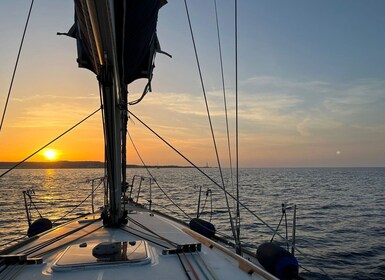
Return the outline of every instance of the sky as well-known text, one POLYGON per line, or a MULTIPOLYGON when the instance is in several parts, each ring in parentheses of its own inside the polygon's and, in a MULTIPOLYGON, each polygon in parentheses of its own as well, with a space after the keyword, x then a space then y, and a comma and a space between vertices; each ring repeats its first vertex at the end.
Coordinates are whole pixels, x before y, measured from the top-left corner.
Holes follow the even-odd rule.
MULTIPOLYGON (((241 167, 356 167, 385 166, 385 18, 385 0, 358 1, 312 0, 277 1, 273 0, 238 0, 238 79, 239 103, 239 162, 241 167)), ((56 32, 66 32, 73 23, 73 1, 41 0, 35 2, 23 48, 5 121, 0 136, 0 161, 21 161, 99 107, 99 92, 94 74, 86 70, 77 68, 75 41, 65 36, 56 36, 56 32)), ((159 11, 158 36, 163 50, 171 54, 172 58, 158 54, 151 93, 138 105, 129 109, 198 165, 217 165, 183 1, 171 0, 159 11)), ((214 2, 209 0, 188 1, 196 44, 222 166, 229 166, 223 97, 215 19, 214 2)), ((3 110, 30 1, 1 0, 0 8, 0 109, 3 110)), ((57 154, 56 160, 104 160, 101 114, 97 114, 50 146, 57 154)), ((234 2, 229 0, 217 0, 229 118, 233 162, 235 162, 235 91, 234 2)), ((143 159, 149 165, 188 164, 137 122, 132 119, 129 123, 129 131, 143 159)), ((131 101, 141 94, 143 81, 129 86, 131 101)), ((128 163, 141 164, 130 143, 128 149, 128 163)), ((47 161, 42 152, 29 161, 47 161)))

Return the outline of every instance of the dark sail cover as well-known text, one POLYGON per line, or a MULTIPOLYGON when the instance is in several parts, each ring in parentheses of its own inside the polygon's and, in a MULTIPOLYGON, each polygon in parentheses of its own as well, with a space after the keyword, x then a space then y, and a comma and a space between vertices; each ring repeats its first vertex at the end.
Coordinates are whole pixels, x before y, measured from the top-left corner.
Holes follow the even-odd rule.
POLYGON ((97 54, 95 42, 93 36, 90 36, 89 32, 91 24, 88 15, 85 10, 83 10, 84 1, 79 0, 75 0, 75 22, 68 32, 68 36, 70 36, 76 39, 78 56, 77 61, 80 68, 84 68, 88 69, 92 71, 96 74, 98 74, 97 54))
MULTIPOLYGON (((151 80, 153 66, 153 62, 156 51, 160 50, 159 44, 156 34, 156 28, 159 8, 167 2, 163 0, 114 0, 114 8, 116 39, 115 37, 120 75, 123 83, 128 84, 139 78, 147 78, 151 80)), ((78 63, 79 67, 89 69, 97 75, 99 71, 97 47, 95 41, 94 34, 90 31, 91 25, 88 13, 84 8, 87 5, 85 0, 74 0, 75 4, 75 23, 67 34, 77 40, 78 63)))

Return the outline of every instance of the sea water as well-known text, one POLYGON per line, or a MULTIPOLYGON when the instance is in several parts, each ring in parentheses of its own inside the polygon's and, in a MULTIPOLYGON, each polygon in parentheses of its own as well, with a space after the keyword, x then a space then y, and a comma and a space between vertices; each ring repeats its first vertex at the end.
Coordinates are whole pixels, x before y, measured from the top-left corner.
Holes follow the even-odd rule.
MULTIPOLYGON (((271 240, 273 231, 279 223, 282 216, 282 203, 289 207, 278 230, 279 235, 292 239, 293 208, 296 204, 296 245, 299 251, 295 253, 301 265, 301 275, 307 279, 380 279, 385 279, 385 168, 319 168, 283 169, 240 169, 239 174, 239 192, 242 203, 253 213, 247 212, 241 205, 241 238, 244 247, 254 252, 260 243, 271 240)), ((99 180, 104 174, 103 169, 17 169, 0 179, 0 249, 5 248, 11 240, 25 236, 28 225, 26 215, 23 191, 31 189, 35 192, 31 196, 33 205, 27 195, 27 204, 31 209, 32 219, 39 219, 39 213, 57 224, 92 210, 90 193, 92 188, 96 189, 94 199, 95 211, 103 204, 104 197, 103 188, 99 180)), ((201 193, 200 213, 203 219, 212 220, 220 235, 231 236, 229 217, 223 191, 193 168, 153 168, 149 170, 157 180, 143 179, 140 192, 138 176, 130 196, 149 205, 151 187, 152 208, 169 213, 187 222, 196 215, 200 189, 201 193)), ((230 170, 226 168, 224 181, 227 191, 236 196, 235 181, 230 179, 230 170)), ((150 177, 146 169, 137 168, 128 170, 129 182, 134 175, 150 177)), ((203 168, 204 172, 217 182, 221 182, 218 170, 214 168, 203 168)), ((231 197, 228 197, 233 216, 236 205, 231 197)), ((275 234, 274 240, 286 247, 284 240, 275 234)))

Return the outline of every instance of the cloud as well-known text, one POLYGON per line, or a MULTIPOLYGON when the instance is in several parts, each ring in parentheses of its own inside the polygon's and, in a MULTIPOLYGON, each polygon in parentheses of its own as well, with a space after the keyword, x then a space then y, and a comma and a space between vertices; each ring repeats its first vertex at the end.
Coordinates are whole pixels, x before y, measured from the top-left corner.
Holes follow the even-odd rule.
MULTIPOLYGON (((42 103, 42 104, 35 106, 25 108, 10 122, 9 126, 17 128, 40 128, 49 127, 56 128, 60 127, 64 128, 68 128, 75 124, 90 114, 92 111, 82 107, 77 104, 71 103, 67 104, 55 103, 42 103)), ((91 119, 87 122, 92 122, 95 121, 91 119)), ((100 123, 100 119, 98 119, 98 123, 100 123)))
POLYGON ((66 102, 71 101, 78 100, 99 101, 100 97, 93 94, 86 95, 82 96, 77 95, 77 96, 56 95, 48 94, 50 95, 44 95, 34 94, 36 95, 31 95, 19 97, 16 97, 12 99, 15 102, 23 103, 28 102, 37 101, 41 102, 66 101, 66 102))
POLYGON ((248 100, 248 112, 256 111, 252 115, 256 120, 271 119, 266 122, 271 123, 276 119, 276 124, 285 130, 290 126, 303 136, 320 136, 327 137, 327 133, 333 133, 337 134, 344 133, 352 134, 354 131, 359 134, 358 130, 371 128, 371 130, 382 129, 385 122, 385 82, 376 80, 359 80, 349 83, 333 84, 321 81, 295 81, 272 77, 260 77, 248 79, 244 83, 248 100), (258 99, 265 100, 258 103, 258 99), (258 117, 260 115, 266 118, 258 117))
MULTIPOLYGON (((249 158, 251 167, 254 158, 270 161, 272 165, 280 158, 288 163, 295 158, 312 161, 311 155, 317 150, 317 155, 325 155, 331 150, 330 155, 335 156, 335 150, 343 150, 342 159, 359 150, 361 155, 367 154, 366 162, 370 162, 369 155, 378 155, 384 152, 381 146, 385 140, 385 82, 376 80, 359 80, 348 83, 335 83, 320 81, 307 81, 291 80, 274 77, 259 77, 249 79, 241 83, 239 101, 240 144, 245 158, 249 158)), ((199 151, 201 160, 212 153, 212 141, 204 101, 201 93, 192 94, 188 92, 152 92, 139 105, 130 107, 133 112, 166 139, 182 150, 197 156, 199 151)), ((69 127, 89 114, 98 103, 98 97, 93 95, 74 98, 62 98, 55 95, 45 96, 35 95, 27 99, 19 100, 23 108, 15 114, 13 127, 69 127)), ((219 150, 223 151, 227 146, 222 92, 218 90, 211 90, 207 94, 219 150)), ((159 147, 151 143, 156 139, 143 129, 136 120, 128 124, 138 138, 147 147, 159 147)), ((228 90, 228 107, 231 138, 234 145, 235 116, 234 95, 233 90, 228 90)), ((100 126, 100 118, 96 117, 89 121, 100 126)), ((325 156, 324 162, 330 160, 325 156)))
MULTIPOLYGON (((7 126, 17 128, 24 128, 53 127, 68 128, 84 118, 94 111, 100 106, 99 101, 99 96, 92 94, 75 95, 75 93, 71 94, 75 96, 67 95, 51 94, 37 93, 39 94, 23 95, 12 98, 7 116, 7 126)), ((92 120, 87 121, 92 123, 92 120)))
MULTIPOLYGON (((360 135, 363 130, 369 130, 382 135, 385 121, 385 82, 374 80, 359 80, 354 82, 334 84, 323 81, 305 81, 291 80, 268 76, 251 78, 241 83, 239 101, 239 118, 244 133, 256 135, 267 134, 307 137, 314 137, 326 139, 348 137, 360 135)), ((155 123, 163 119, 163 126, 169 129, 188 126, 191 130, 202 129, 207 129, 207 115, 203 99, 201 94, 180 93, 173 92, 169 93, 154 93, 143 101, 143 116, 146 109, 157 113, 151 113, 146 117, 155 123)), ((224 113, 222 91, 211 91, 207 93, 215 130, 222 133, 226 130, 224 120, 220 120, 224 113)), ((230 89, 227 93, 228 99, 228 109, 230 125, 234 125, 235 115, 234 94, 230 89)), ((190 132, 184 130, 184 136, 190 132)))

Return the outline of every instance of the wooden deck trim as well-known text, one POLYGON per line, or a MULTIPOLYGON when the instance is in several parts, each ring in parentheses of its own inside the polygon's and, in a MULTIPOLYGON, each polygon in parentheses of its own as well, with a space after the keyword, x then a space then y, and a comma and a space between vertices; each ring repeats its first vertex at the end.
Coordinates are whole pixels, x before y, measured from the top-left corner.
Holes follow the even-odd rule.
POLYGON ((238 261, 239 268, 246 272, 246 273, 251 274, 256 273, 256 274, 265 278, 269 280, 277 280, 277 278, 272 275, 264 270, 253 263, 243 258, 232 251, 217 243, 211 240, 188 228, 182 228, 182 231, 186 233, 203 244, 210 248, 215 248, 219 250, 238 261))

